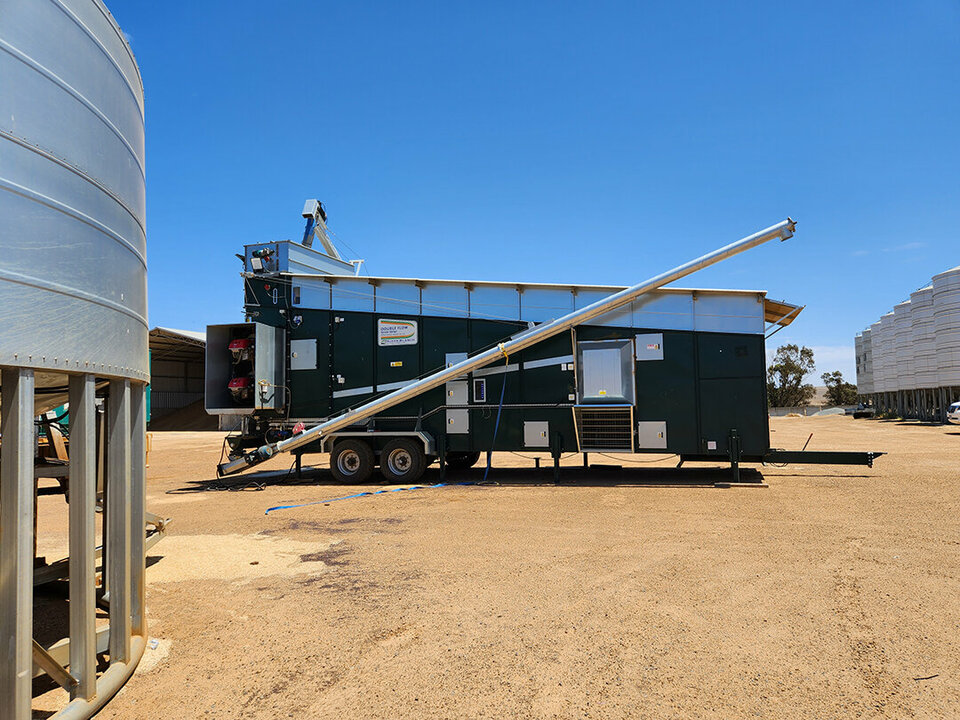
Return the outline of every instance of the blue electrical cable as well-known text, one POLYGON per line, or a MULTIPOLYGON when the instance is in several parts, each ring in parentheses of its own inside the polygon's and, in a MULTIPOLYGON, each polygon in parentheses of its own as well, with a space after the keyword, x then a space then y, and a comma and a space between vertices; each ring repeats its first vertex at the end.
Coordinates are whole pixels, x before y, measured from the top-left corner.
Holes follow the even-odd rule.
POLYGON ((351 495, 299 504, 271 507, 266 510, 264 514, 269 514, 273 511, 306 507, 319 504, 328 504, 332 502, 382 494, 419 489, 431 489, 449 486, 463 486, 475 484, 472 482, 463 482, 459 483, 439 483, 432 485, 420 485, 372 491, 367 491, 351 495))
MULTIPOLYGON (((351 495, 299 504, 270 507, 265 512, 265 516, 273 511, 300 508, 320 504, 326 504, 337 501, 402 491, 420 489, 432 489, 452 485, 448 483, 438 483, 433 485, 419 485, 397 488, 363 492, 351 495)), ((498 432, 504 400, 507 376, 504 372, 494 431, 491 447, 492 453, 498 432)), ((487 463, 481 483, 486 483, 491 464, 487 463)), ((465 486, 475 484, 468 482, 453 483, 454 486, 465 486)))

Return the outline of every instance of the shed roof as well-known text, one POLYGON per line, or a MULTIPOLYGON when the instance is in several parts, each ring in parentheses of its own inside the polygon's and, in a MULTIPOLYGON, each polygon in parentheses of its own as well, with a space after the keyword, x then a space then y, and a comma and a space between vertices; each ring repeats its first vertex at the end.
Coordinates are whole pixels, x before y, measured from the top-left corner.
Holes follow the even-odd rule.
POLYGON ((193 361, 203 361, 206 338, 205 332, 181 330, 160 327, 156 327, 149 331, 149 346, 152 360, 193 361))

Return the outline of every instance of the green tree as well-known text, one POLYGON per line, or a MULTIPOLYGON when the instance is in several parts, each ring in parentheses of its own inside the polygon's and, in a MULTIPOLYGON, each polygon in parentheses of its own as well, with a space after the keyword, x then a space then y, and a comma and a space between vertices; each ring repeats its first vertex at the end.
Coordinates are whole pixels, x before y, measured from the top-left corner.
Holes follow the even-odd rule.
POLYGON ((791 407, 807 405, 814 394, 813 385, 803 383, 803 378, 815 369, 814 353, 811 348, 788 344, 778 348, 772 361, 767 370, 767 386, 768 404, 773 407, 791 407))
POLYGON ((857 387, 851 383, 845 382, 841 372, 838 370, 830 373, 823 373, 821 377, 827 389, 826 394, 829 404, 836 406, 851 405, 857 403, 857 387))

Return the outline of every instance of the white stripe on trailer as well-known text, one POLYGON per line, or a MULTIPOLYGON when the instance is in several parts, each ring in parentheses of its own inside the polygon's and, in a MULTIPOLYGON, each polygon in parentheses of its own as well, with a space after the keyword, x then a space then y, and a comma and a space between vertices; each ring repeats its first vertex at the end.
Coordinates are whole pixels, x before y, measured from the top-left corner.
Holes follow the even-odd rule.
POLYGON ((364 387, 354 388, 350 389, 335 391, 331 394, 333 398, 341 398, 374 393, 374 386, 366 386, 364 387))
POLYGON ((416 381, 416 379, 409 379, 411 380, 398 381, 390 383, 376 385, 377 392, 394 390, 402 388, 416 381))
POLYGON ((498 366, 477 370, 472 373, 475 378, 485 377, 487 376, 517 371, 521 368, 518 363, 513 363, 503 366, 498 366))
MULTIPOLYGON (((527 361, 523 363, 523 369, 533 369, 558 365, 562 365, 574 362, 574 358, 572 354, 568 355, 532 361, 527 361)), ((476 371, 473 375, 477 375, 476 371)))

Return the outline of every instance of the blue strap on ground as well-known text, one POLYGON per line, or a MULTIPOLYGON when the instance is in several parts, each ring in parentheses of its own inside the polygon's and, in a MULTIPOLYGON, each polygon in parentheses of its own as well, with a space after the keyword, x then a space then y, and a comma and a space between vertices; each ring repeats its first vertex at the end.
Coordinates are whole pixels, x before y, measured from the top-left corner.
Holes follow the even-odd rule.
POLYGON ((332 502, 382 494, 419 489, 430 489, 444 487, 452 485, 457 486, 463 486, 475 484, 472 482, 461 482, 459 483, 439 483, 432 485, 420 485, 363 492, 351 495, 299 504, 270 507, 264 513, 269 515, 272 511, 299 508, 320 504, 328 504, 332 502))
MULTIPOLYGON (((451 484, 446 483, 436 483, 438 484, 423 486, 419 485, 406 487, 363 492, 347 496, 292 505, 270 507, 264 513, 269 514, 273 511, 300 508, 320 504, 327 504, 332 502, 407 490, 440 488, 451 484)), ((491 447, 492 451, 498 432, 505 394, 506 374, 504 374, 501 389, 501 393, 491 447)), ((488 462, 481 483, 486 483, 490 467, 488 462)), ((473 482, 452 483, 459 486, 473 485, 473 482)))

